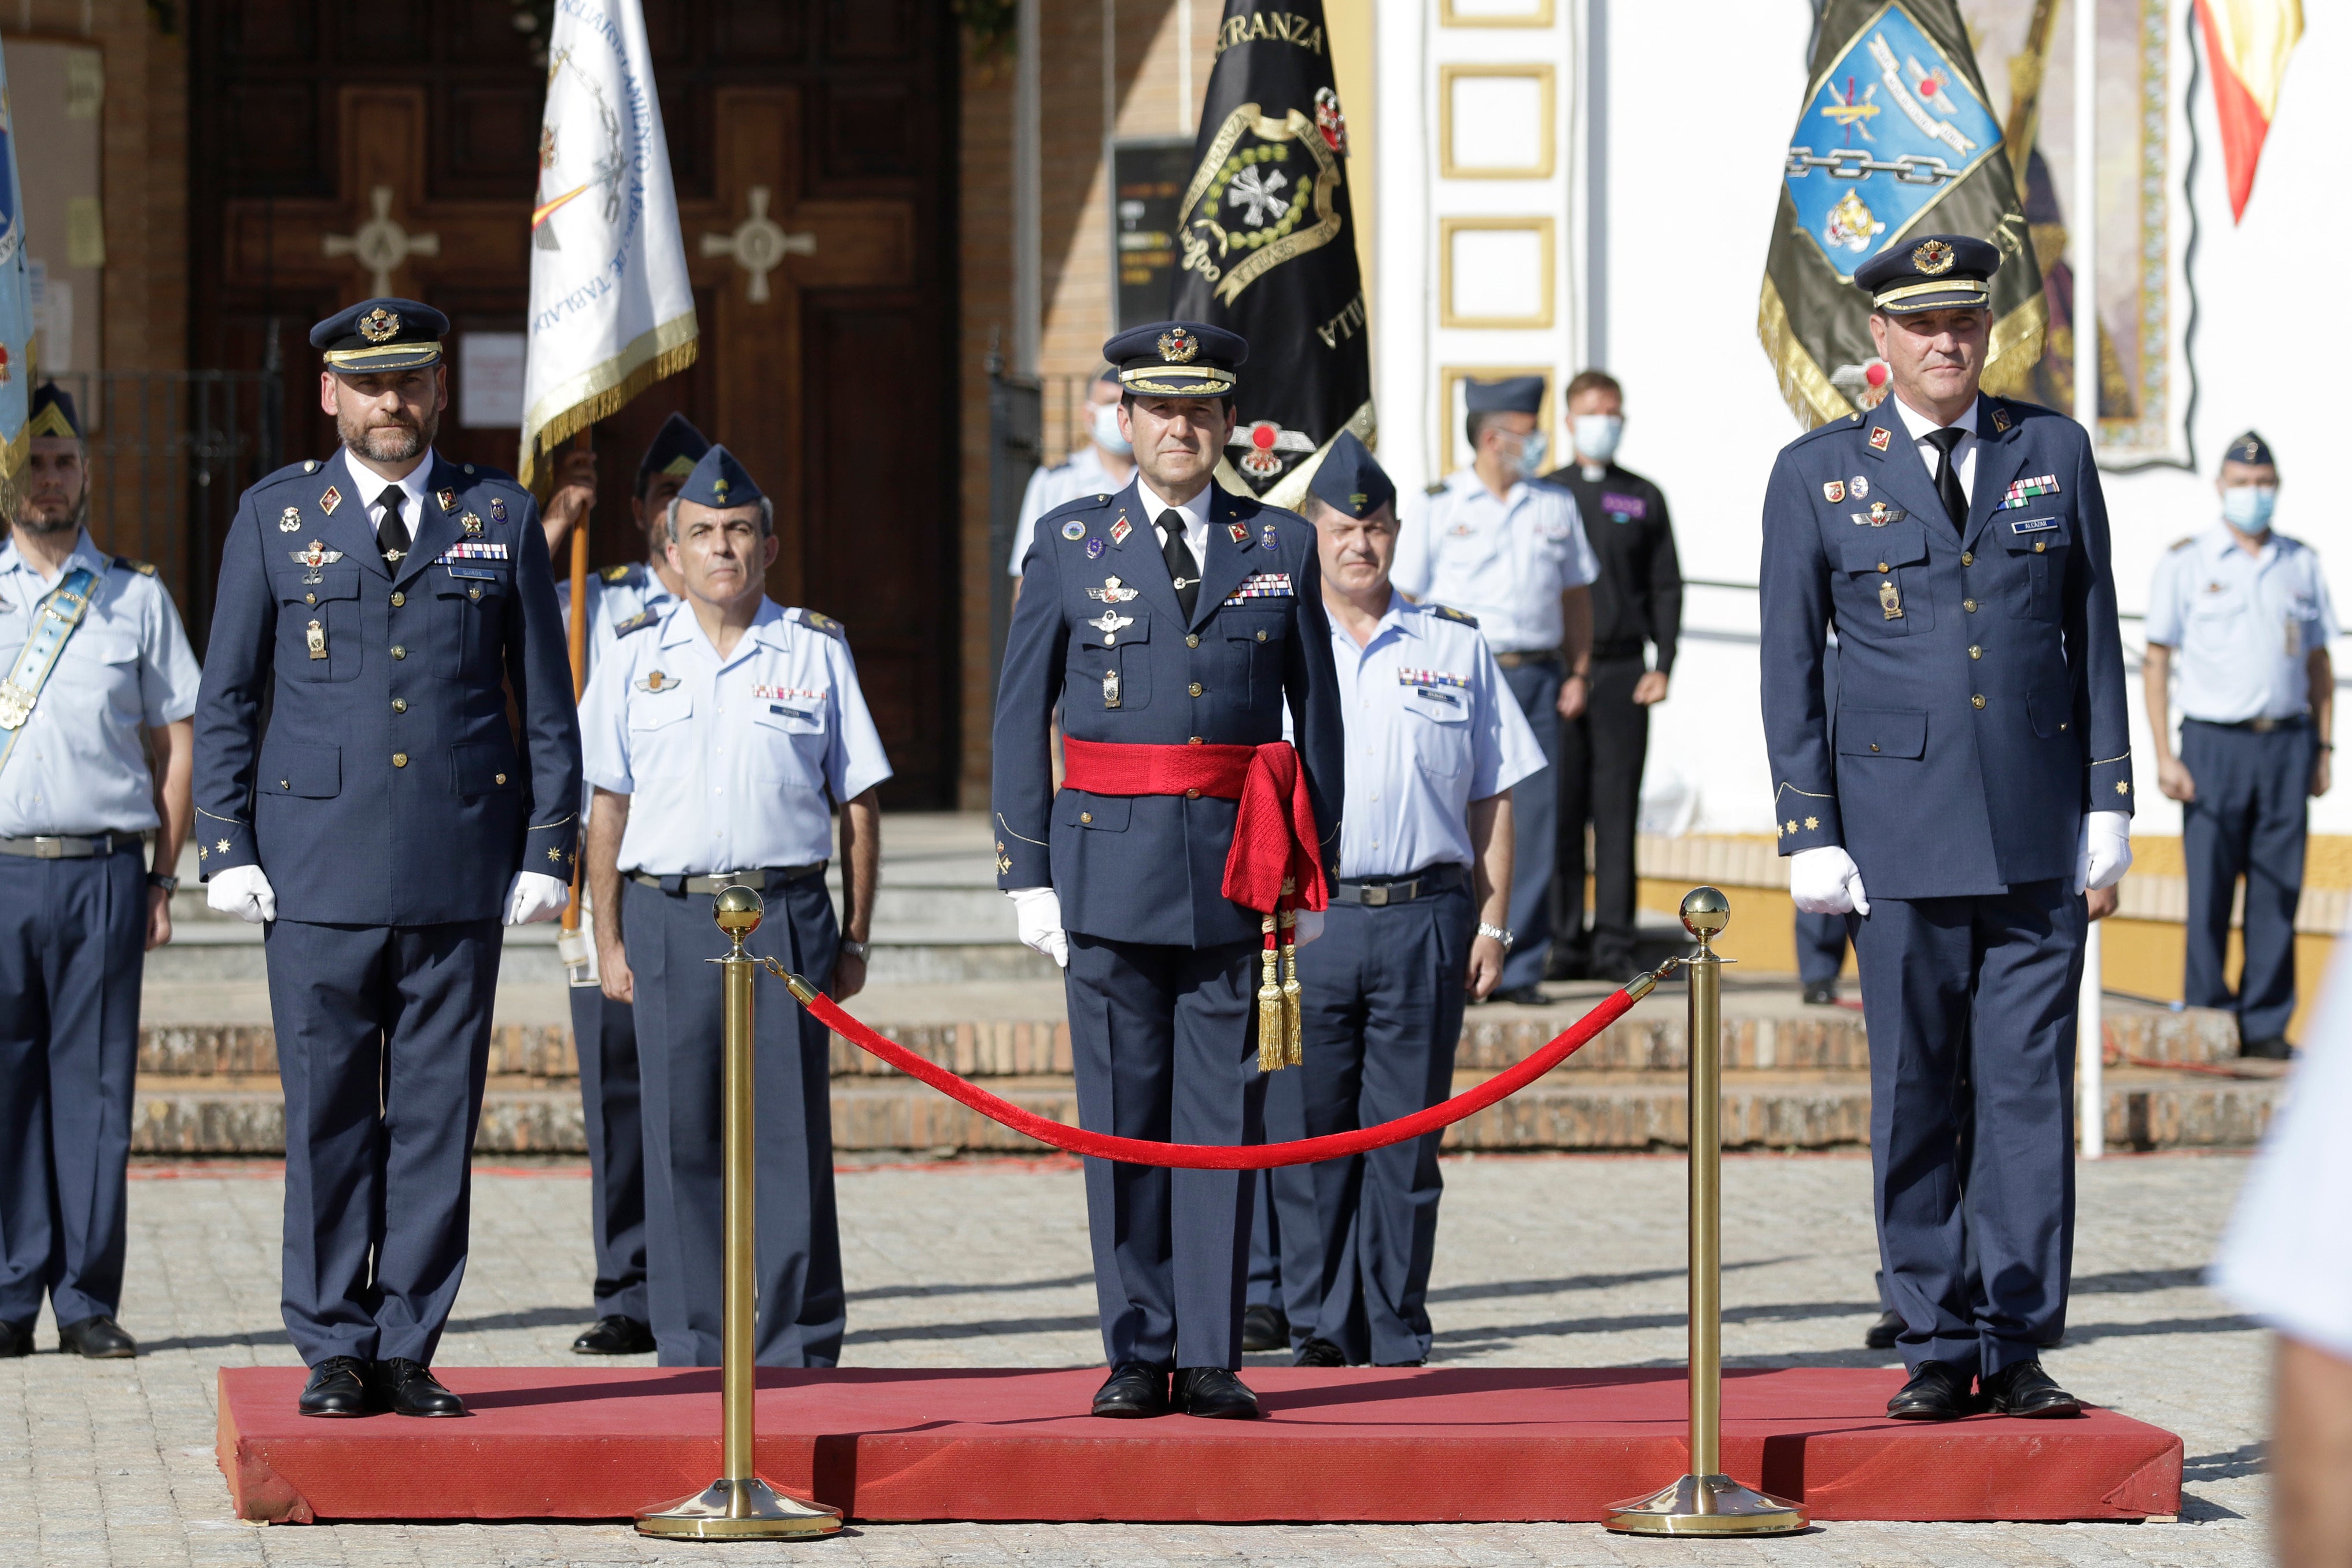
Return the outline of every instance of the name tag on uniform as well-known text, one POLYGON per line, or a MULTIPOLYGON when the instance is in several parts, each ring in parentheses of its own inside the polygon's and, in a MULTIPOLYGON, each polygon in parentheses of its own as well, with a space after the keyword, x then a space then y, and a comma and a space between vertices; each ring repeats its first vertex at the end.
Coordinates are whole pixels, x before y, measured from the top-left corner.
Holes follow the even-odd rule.
POLYGON ((2028 534, 2053 529, 2058 527, 2058 521, 2054 517, 2037 519, 2018 520, 2011 525, 2013 534, 2028 534))
POLYGON ((443 564, 462 559, 509 560, 508 545, 503 542, 475 540, 463 540, 450 546, 436 561, 443 564))
POLYGON ((455 579, 496 581, 499 578, 499 573, 486 568, 450 565, 447 569, 448 575, 455 579))
POLYGON ((1252 573, 1223 603, 1228 606, 1240 604, 1250 599, 1293 596, 1295 592, 1288 573, 1252 573))

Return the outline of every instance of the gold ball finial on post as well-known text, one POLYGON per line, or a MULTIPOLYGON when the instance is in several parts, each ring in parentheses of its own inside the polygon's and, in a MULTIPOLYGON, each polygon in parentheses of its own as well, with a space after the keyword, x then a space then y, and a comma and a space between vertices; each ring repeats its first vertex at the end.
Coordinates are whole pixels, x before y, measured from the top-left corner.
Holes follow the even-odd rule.
POLYGON ((760 894, 747 885, 736 884, 721 889, 714 902, 714 921, 719 929, 739 944, 756 931, 763 920, 764 904, 760 894))
POLYGON ((1726 895, 1714 886, 1699 886, 1686 894, 1680 904, 1680 918, 1686 931, 1706 945, 1728 925, 1731 907, 1726 895))

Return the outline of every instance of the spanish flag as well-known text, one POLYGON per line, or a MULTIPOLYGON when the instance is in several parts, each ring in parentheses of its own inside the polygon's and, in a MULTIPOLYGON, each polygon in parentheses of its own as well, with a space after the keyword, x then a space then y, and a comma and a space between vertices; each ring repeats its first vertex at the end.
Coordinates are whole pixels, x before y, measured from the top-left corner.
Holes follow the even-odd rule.
POLYGON ((2302 0, 2197 0, 2213 84, 2215 107, 2224 149, 2233 223, 2242 219, 2289 57, 2303 30, 2302 0))

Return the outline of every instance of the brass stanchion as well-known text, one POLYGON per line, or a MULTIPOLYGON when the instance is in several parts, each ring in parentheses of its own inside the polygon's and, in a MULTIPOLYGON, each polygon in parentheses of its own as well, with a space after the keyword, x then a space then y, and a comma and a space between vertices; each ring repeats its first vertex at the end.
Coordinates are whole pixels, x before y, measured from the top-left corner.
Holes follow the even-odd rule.
POLYGON ((638 1531, 659 1537, 719 1539, 763 1538, 827 1534, 841 1528, 840 1510, 782 1494, 757 1477, 754 1458, 755 1325, 754 1140, 752 1047, 752 989, 758 961, 742 946, 761 922, 764 904, 757 892, 740 885, 723 888, 715 900, 714 920, 731 941, 729 956, 713 961, 724 967, 723 1110, 724 1247, 722 1353, 722 1474, 705 1490, 637 1516, 638 1531))
POLYGON ((1656 1535, 1772 1534, 1802 1531, 1810 1521, 1803 1506, 1745 1487, 1722 1471, 1720 1449, 1721 1389, 1720 1339, 1720 959, 1710 942, 1729 922, 1729 902, 1720 891, 1705 885, 1689 893, 1680 904, 1683 925, 1699 942, 1698 952, 1683 960, 1688 982, 1689 1130, 1688 1175, 1688 1362, 1690 1471, 1658 1492, 1612 1505, 1604 1522, 1612 1531, 1656 1535))

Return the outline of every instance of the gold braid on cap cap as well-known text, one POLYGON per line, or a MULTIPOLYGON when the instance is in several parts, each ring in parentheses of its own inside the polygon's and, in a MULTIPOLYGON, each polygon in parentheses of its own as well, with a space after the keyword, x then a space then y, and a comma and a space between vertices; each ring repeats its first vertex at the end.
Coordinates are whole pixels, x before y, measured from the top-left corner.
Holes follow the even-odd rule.
POLYGON ((28 438, 57 438, 77 440, 81 438, 68 421, 61 407, 55 401, 44 404, 33 416, 26 428, 28 438))
POLYGON ((366 348, 328 350, 323 356, 327 363, 334 368, 363 370, 386 361, 409 357, 410 361, 393 368, 417 368, 437 361, 442 352, 442 344, 436 340, 416 340, 366 348), (428 356, 421 360, 413 359, 419 354, 428 356))
POLYGON ((1988 293, 1988 285, 1981 279, 1958 278, 1910 284, 1874 295, 1874 306, 1882 307, 1908 298, 1928 294, 1961 292, 1983 296, 1988 293))

